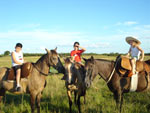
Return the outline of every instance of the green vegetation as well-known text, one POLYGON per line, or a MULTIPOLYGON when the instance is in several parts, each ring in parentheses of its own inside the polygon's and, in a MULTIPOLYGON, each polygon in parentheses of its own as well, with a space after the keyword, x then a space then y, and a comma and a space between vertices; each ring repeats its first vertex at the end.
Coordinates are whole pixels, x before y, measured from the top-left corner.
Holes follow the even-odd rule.
POLYGON ((10 50, 9 52, 8 50, 4 52, 4 56, 6 56, 10 55, 10 50))
MULTIPOLYGON (((63 75, 61 74, 51 74, 51 75, 47 77, 47 85, 43 93, 43 96, 41 102, 41 113, 68 113, 69 109, 68 100, 66 92, 65 83, 64 81, 60 80, 63 75)), ((81 107, 83 113, 117 113, 116 109, 115 108, 115 102, 113 98, 113 94, 111 93, 106 85, 105 81, 99 78, 101 77, 97 76, 95 79, 91 88, 87 90, 86 100, 86 104, 83 104, 83 98, 81 98, 81 103, 82 103, 81 107)), ((150 92, 137 93, 133 92, 134 93, 129 93, 124 95, 123 113, 149 113, 150 111, 150 92)), ((7 92, 4 103, 0 103, 0 113, 30 113, 31 109, 30 108, 30 99, 28 94, 20 95, 15 95, 7 92)), ((10 56, 6 56, 4 57, 0 57, 0 67, 11 67, 11 60, 10 56)), ((116 56, 99 55, 94 55, 93 54, 94 58, 103 58, 105 59, 114 60, 116 56)), ((25 57, 25 60, 30 62, 34 62, 40 57, 38 56, 31 56, 29 57, 25 57)), ((73 113, 77 113, 77 106, 73 105, 73 113)), ((82 57, 88 58, 91 56, 89 55, 85 55, 82 57)), ((146 56, 145 59, 150 59, 150 56, 146 56)), ((52 68, 51 72, 52 72, 56 71, 52 68)))

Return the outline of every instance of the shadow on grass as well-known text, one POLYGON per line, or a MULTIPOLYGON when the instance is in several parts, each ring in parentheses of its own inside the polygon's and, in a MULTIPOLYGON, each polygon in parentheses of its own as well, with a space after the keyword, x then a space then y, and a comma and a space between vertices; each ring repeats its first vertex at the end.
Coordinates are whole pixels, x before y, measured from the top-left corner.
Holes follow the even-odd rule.
MULTIPOLYGON (((47 97, 48 98, 42 98, 41 107, 41 109, 45 109, 47 111, 45 112, 56 113, 69 113, 69 106, 68 102, 67 105, 62 103, 62 98, 61 97, 57 97, 57 101, 56 99, 57 102, 53 102, 55 101, 55 98, 52 99, 47 97)), ((74 103, 73 102, 72 109, 72 113, 77 113, 77 110, 74 109, 74 105, 76 108, 77 106, 76 107, 74 103)))
MULTIPOLYGON (((56 97, 51 99, 52 98, 47 97, 43 97, 41 100, 41 109, 42 113, 68 113, 69 111, 69 105, 64 104, 60 104, 63 102, 61 102, 62 98, 61 97, 57 97, 56 101, 55 100, 56 97)), ((29 108, 30 106, 30 95, 28 94, 21 95, 17 95, 9 93, 7 93, 4 101, 5 106, 12 104, 15 106, 19 106, 20 108, 20 105, 25 103, 29 103, 29 108)), ((25 109, 27 108, 24 108, 20 111, 23 111, 20 113, 28 113, 29 111, 25 109)), ((76 113, 77 111, 78 110, 74 109, 74 106, 72 109, 72 113, 76 113)), ((77 107, 76 105, 75 107, 77 107)))
POLYGON ((22 94, 18 95, 10 93, 6 93, 4 100, 4 104, 7 104, 14 103, 15 107, 16 106, 20 104, 22 104, 23 101, 30 102, 30 96, 26 94, 20 95, 22 94))

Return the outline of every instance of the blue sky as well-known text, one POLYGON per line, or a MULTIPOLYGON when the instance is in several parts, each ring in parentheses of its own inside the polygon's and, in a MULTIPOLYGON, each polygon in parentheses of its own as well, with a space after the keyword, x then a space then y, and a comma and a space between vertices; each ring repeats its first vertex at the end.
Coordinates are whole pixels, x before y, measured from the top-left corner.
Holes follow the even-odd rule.
POLYGON ((0 54, 7 50, 12 51, 14 50, 14 47, 17 42, 20 42, 24 45, 23 50, 26 53, 43 53, 45 52, 44 48, 52 49, 58 46, 58 52, 70 52, 73 48, 72 46, 75 41, 79 41, 81 45, 87 49, 87 53, 93 52, 98 53, 105 53, 116 52, 125 53, 129 50, 129 45, 125 41, 125 36, 136 36, 142 42, 141 46, 145 52, 150 53, 150 13, 150 0, 1 0, 0 3, 0 54))

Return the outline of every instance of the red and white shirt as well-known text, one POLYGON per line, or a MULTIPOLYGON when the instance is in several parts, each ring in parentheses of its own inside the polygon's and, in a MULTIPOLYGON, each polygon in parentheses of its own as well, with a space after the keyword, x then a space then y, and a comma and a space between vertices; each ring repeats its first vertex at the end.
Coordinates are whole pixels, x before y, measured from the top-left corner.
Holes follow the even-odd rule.
POLYGON ((75 61, 77 62, 81 62, 81 54, 85 51, 83 50, 76 50, 78 51, 73 50, 72 52, 71 50, 71 56, 75 56, 75 61))

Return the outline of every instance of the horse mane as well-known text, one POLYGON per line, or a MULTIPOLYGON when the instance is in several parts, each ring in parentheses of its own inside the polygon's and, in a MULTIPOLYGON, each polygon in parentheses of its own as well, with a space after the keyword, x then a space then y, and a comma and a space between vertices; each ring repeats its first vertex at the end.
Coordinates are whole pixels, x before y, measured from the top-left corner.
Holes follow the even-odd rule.
POLYGON ((71 63, 70 58, 72 57, 67 57, 65 60, 66 65, 67 64, 71 63))
POLYGON ((100 59, 96 59, 94 60, 101 61, 107 62, 111 62, 115 63, 116 62, 112 60, 100 59))
POLYGON ((73 63, 75 64, 76 71, 77 69, 79 71, 81 75, 82 81, 83 82, 85 78, 85 73, 84 66, 81 64, 77 62, 73 63))
POLYGON ((113 60, 100 59, 94 59, 97 60, 108 62, 116 63, 117 58, 118 60, 121 56, 122 55, 118 55, 115 60, 115 61, 113 60))
POLYGON ((47 58, 48 54, 45 54, 42 56, 37 60, 36 64, 42 62, 48 58, 48 56, 47 58))
POLYGON ((79 68, 83 67, 80 63, 76 62, 74 63, 76 68, 81 69, 79 68))

